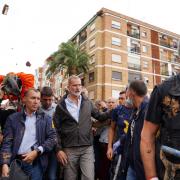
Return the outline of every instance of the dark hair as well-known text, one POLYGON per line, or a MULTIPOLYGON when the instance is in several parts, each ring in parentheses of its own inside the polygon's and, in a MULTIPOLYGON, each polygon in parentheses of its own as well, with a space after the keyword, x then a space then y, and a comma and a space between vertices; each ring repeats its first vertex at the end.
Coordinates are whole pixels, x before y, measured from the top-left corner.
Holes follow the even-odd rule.
POLYGON ((53 96, 53 91, 51 87, 45 86, 44 86, 41 91, 41 96, 49 96, 47 97, 53 96))
POLYGON ((119 95, 124 94, 127 92, 123 90, 123 91, 120 92, 119 95))
POLYGON ((32 88, 27 89, 24 93, 24 97, 25 95, 27 97, 30 91, 33 91, 37 93, 40 92, 38 89, 32 88))
POLYGON ((145 83, 143 82, 145 81, 139 80, 136 80, 132 81, 129 85, 129 89, 134 91, 138 96, 145 96, 147 93, 147 87, 145 83))

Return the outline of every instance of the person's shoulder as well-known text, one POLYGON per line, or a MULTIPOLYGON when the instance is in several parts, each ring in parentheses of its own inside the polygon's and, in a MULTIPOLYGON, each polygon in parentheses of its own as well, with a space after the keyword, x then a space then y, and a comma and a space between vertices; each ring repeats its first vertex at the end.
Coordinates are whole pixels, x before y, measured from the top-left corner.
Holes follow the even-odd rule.
POLYGON ((173 76, 172 76, 163 81, 161 84, 154 86, 159 90, 167 90, 167 91, 170 89, 167 89, 174 85, 177 81, 178 79, 180 84, 180 74, 174 76, 173 76))
POLYGON ((41 118, 46 118, 48 116, 47 113, 45 113, 42 109, 38 109, 40 110, 36 111, 36 115, 40 118, 43 119, 41 118))
POLYGON ((51 121, 52 119, 52 117, 46 113, 42 111, 38 111, 37 113, 40 119, 44 121, 51 121))
POLYGON ((124 109, 124 105, 120 105, 116 106, 113 110, 113 113, 117 113, 123 110, 124 109))
POLYGON ((57 105, 56 103, 53 103, 52 106, 53 109, 55 109, 57 105))
POLYGON ((61 97, 61 99, 57 102, 56 107, 57 107, 65 103, 65 99, 67 98, 67 95, 63 95, 65 96, 61 97))
POLYGON ((17 116, 22 116, 22 112, 15 112, 11 114, 10 113, 9 118, 19 117, 17 116))
POLYGON ((149 101, 149 100, 144 99, 144 100, 141 104, 141 109, 146 109, 148 107, 149 101))
POLYGON ((14 122, 18 120, 22 117, 23 117, 23 116, 22 112, 15 112, 11 114, 7 117, 8 122, 9 121, 13 121, 14 122))

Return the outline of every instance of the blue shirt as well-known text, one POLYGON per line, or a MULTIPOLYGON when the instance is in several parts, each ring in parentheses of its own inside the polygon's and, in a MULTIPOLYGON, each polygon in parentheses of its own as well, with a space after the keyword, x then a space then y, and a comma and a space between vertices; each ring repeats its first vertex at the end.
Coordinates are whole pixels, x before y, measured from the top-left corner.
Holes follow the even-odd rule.
POLYGON ((133 109, 131 108, 129 108, 123 105, 120 105, 116 107, 112 112, 112 120, 115 121, 118 128, 118 138, 119 138, 123 135, 127 133, 130 121, 130 117, 133 111, 133 109))
POLYGON ((21 143, 20 147, 18 151, 18 154, 24 154, 29 152, 32 151, 31 147, 37 143, 36 134, 36 114, 34 113, 33 112, 31 116, 30 116, 26 114, 25 127, 24 135, 22 140, 21 143))
POLYGON ((81 94, 78 100, 78 105, 76 104, 67 96, 66 100, 65 98, 66 107, 69 112, 74 119, 78 122, 79 120, 79 115, 80 109, 82 98, 81 94))

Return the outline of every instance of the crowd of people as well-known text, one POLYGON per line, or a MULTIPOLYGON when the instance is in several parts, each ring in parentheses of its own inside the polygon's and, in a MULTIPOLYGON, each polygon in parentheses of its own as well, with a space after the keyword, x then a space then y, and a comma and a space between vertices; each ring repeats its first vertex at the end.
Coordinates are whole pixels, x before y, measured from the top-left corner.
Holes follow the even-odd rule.
MULTIPOLYGON (((132 81, 125 90, 121 91, 116 99, 111 97, 106 100, 97 100, 93 103, 88 97, 88 93, 86 89, 81 87, 81 79, 74 75, 69 77, 66 94, 55 103, 53 91, 50 87, 44 87, 40 90, 33 88, 29 88, 24 94, 23 101, 23 108, 18 112, 11 112, 6 119, 2 131, 2 139, 0 153, 0 163, 2 166, 2 177, 8 177, 10 174, 10 165, 16 159, 20 160, 23 172, 33 180, 55 180, 59 179, 66 180, 74 180, 78 179, 87 180, 154 180, 163 179, 163 176, 172 177, 166 171, 166 166, 162 160, 161 155, 169 162, 172 162, 172 167, 180 162, 180 158, 161 151, 161 144, 179 150, 179 135, 180 125, 179 117, 180 113, 179 94, 180 89, 178 81, 180 77, 176 76, 155 87, 151 95, 150 102, 147 93, 147 88, 144 81, 138 80, 132 81), (174 125, 171 121, 176 122, 174 125)), ((179 169, 176 168, 173 179, 178 180, 179 176, 179 169)), ((2 120, 2 113, 0 113, 0 120, 2 120)))

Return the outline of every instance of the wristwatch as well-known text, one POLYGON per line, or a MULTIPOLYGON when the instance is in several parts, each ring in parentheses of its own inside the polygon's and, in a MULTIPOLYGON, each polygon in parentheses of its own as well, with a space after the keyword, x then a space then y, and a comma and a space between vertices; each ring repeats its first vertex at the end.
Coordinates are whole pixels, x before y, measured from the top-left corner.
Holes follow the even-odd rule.
POLYGON ((38 156, 42 155, 41 154, 41 150, 38 148, 37 148, 33 150, 37 151, 38 156))

